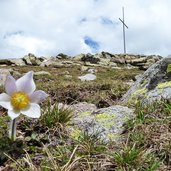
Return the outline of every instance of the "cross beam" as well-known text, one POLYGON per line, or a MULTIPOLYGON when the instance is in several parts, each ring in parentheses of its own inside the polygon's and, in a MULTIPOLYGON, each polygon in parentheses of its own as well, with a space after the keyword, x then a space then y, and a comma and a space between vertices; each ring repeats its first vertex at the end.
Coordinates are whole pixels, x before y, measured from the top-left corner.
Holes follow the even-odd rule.
POLYGON ((124 19, 124 6, 122 9, 123 15, 123 19, 120 19, 119 17, 119 19, 123 25, 123 36, 124 50, 125 55, 126 53, 126 46, 125 33, 125 26, 128 30, 128 26, 125 24, 124 19))

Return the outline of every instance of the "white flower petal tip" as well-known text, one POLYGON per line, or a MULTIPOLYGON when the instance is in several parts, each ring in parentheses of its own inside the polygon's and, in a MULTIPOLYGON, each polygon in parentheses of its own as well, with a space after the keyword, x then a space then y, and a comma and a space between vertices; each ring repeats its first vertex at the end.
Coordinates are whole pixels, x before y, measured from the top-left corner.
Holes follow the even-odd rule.
POLYGON ((10 96, 8 94, 4 93, 3 93, 1 94, 0 95, 0 106, 4 107, 5 109, 12 110, 13 108, 10 101, 10 96))
POLYGON ((10 96, 9 95, 5 93, 1 93, 0 96, 0 101, 10 101, 10 96))
POLYGON ((33 93, 30 97, 30 101, 33 103, 40 103, 44 101, 49 95, 43 91, 41 90, 40 90, 33 92, 33 93))
POLYGON ((12 95, 13 93, 17 91, 16 82, 16 81, 12 76, 8 76, 5 82, 5 89, 8 95, 12 95))
POLYGON ((38 104, 32 103, 31 103, 29 107, 30 108, 24 109, 26 110, 21 110, 21 113, 29 117, 34 118, 39 118, 41 116, 41 112, 40 107, 38 104))
POLYGON ((19 116, 21 114, 17 111, 11 110, 8 110, 8 114, 11 119, 12 120, 13 120, 19 116))
POLYGON ((35 91, 36 87, 36 86, 33 79, 33 71, 31 71, 27 73, 16 81, 17 91, 22 91, 28 94, 31 94, 35 91))

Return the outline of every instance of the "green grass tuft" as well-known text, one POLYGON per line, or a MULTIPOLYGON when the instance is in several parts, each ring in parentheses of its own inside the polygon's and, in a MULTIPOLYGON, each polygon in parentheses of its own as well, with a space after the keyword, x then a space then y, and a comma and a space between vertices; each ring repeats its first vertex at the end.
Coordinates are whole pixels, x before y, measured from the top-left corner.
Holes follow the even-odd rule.
POLYGON ((51 105, 50 101, 47 106, 48 107, 45 107, 42 115, 40 119, 40 123, 44 126, 50 128, 51 128, 59 124, 63 125, 64 126, 68 125, 70 122, 73 116, 72 110, 68 108, 62 107, 60 109, 59 104, 56 103, 56 104, 51 105))

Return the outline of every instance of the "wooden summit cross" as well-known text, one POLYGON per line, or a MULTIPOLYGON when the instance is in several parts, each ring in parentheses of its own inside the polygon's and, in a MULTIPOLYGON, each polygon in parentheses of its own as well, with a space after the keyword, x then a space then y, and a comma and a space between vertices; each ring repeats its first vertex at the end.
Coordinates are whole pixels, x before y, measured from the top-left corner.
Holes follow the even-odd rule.
POLYGON ((124 19, 124 7, 122 7, 123 17, 123 19, 120 19, 119 17, 119 19, 123 25, 123 36, 124 50, 125 55, 126 53, 126 46, 125 33, 125 26, 128 30, 128 26, 125 24, 124 19))

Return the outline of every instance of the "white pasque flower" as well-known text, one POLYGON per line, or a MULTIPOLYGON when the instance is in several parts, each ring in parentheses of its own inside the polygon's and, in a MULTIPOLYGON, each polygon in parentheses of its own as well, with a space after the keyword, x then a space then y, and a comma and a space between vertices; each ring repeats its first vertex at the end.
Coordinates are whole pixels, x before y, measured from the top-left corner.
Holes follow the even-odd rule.
POLYGON ((5 83, 5 89, 6 93, 4 93, 0 94, 0 105, 5 108, 8 109, 8 114, 12 120, 19 116, 22 112, 22 114, 32 118, 39 118, 41 114, 40 108, 41 107, 37 104, 41 102, 48 96, 44 91, 40 90, 35 91, 36 87, 36 86, 33 79, 33 71, 30 71, 23 76, 17 80, 15 80, 12 76, 8 76, 5 83))

